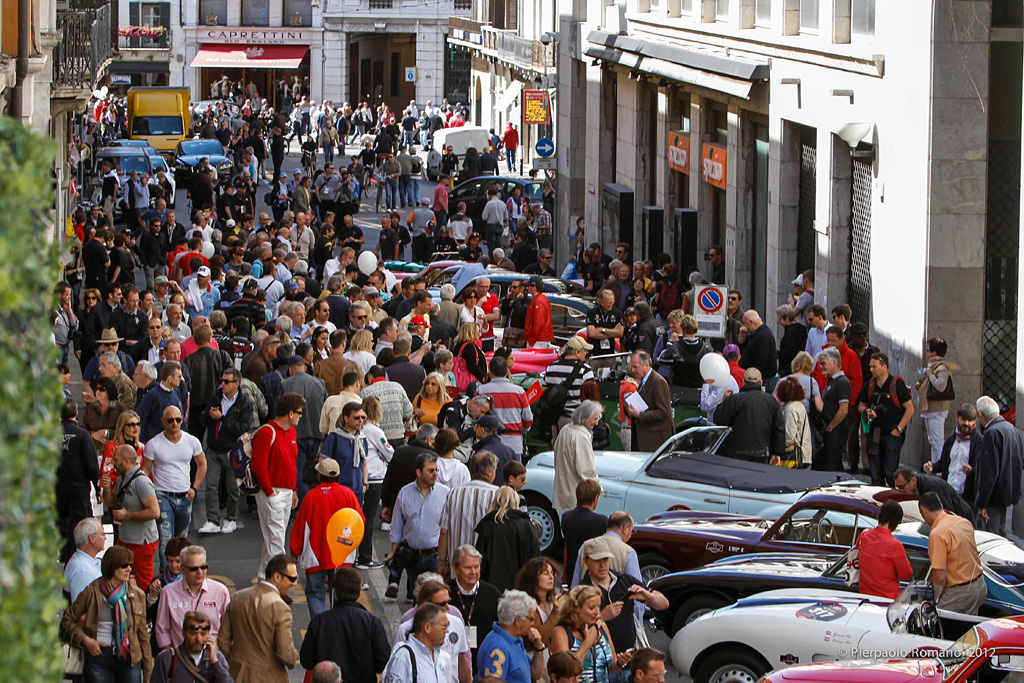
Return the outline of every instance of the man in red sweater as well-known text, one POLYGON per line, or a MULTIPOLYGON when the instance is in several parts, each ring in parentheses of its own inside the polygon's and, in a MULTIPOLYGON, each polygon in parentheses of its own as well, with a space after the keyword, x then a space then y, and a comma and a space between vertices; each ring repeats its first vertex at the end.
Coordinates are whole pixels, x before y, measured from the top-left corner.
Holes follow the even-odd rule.
POLYGON ((544 293, 544 282, 542 277, 535 275, 528 280, 527 290, 531 297, 526 316, 524 335, 524 340, 529 348, 551 348, 554 337, 552 319, 549 301, 544 293))
MULTIPOLYGON (((316 467, 320 484, 309 489, 302 502, 293 524, 288 546, 293 556, 298 557, 298 566, 304 570, 306 577, 305 590, 310 619, 326 610, 326 598, 333 581, 334 571, 339 565, 334 562, 330 546, 327 539, 327 527, 330 520, 337 511, 347 508, 354 510, 366 520, 357 498, 351 489, 338 483, 341 468, 336 460, 329 458, 321 458, 316 467)), ((343 566, 353 566, 358 548, 358 544, 353 544, 343 566)))
POLYGON ((505 151, 507 166, 509 174, 514 173, 516 162, 516 156, 519 143, 519 134, 510 120, 502 136, 502 144, 505 151))
MULTIPOLYGON (((860 394, 863 384, 862 364, 859 355, 847 345, 843 330, 835 326, 830 326, 826 331, 827 345, 839 350, 841 358, 841 369, 850 382, 851 388, 851 395, 856 399, 860 394)), ((819 383, 819 388, 823 391, 828 378, 824 374, 819 364, 816 366, 812 376, 819 383)), ((859 423, 859 414, 856 419, 859 423)))
POLYGON ((895 599, 901 592, 900 581, 909 581, 912 575, 912 568, 903 545, 891 535, 903 519, 903 510, 897 502, 890 500, 883 503, 878 520, 878 526, 862 533, 857 540, 858 562, 860 570, 859 593, 895 599))
POLYGON ((260 488, 256 495, 257 510, 264 540, 258 574, 260 579, 265 578, 264 571, 270 558, 285 553, 285 537, 290 511, 298 506, 296 461, 297 457, 297 440, 295 428, 301 419, 306 403, 303 397, 295 393, 284 393, 276 404, 276 418, 258 430, 252 440, 252 453, 250 465, 253 476, 260 488))

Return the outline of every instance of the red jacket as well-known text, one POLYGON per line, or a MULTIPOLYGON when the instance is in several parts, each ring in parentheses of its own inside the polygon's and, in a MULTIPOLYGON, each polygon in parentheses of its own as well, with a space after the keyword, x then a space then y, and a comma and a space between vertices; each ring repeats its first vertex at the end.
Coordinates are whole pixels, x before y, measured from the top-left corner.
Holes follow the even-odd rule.
POLYGON ((900 580, 909 580, 912 575, 912 568, 903 545, 895 539, 887 528, 880 526, 864 531, 859 537, 856 545, 859 550, 858 562, 860 569, 859 593, 895 599, 901 593, 900 580))
POLYGON ((266 495, 273 495, 273 488, 295 490, 297 485, 297 440, 295 428, 283 429, 272 419, 268 424, 271 429, 262 426, 254 436, 252 442, 252 453, 250 468, 257 483, 266 495))
POLYGON ((503 146, 507 149, 516 149, 519 145, 519 136, 518 131, 511 127, 507 127, 502 136, 503 146))
POLYGON ((551 342, 554 338, 553 327, 549 301, 543 293, 539 293, 532 298, 527 311, 524 334, 524 339, 528 346, 538 342, 551 342))
POLYGON ((736 381, 738 386, 741 387, 744 385, 744 381, 745 369, 739 366, 739 360, 734 361, 728 361, 731 375, 736 381))
MULTIPOLYGON (((851 412, 858 399, 863 385, 862 368, 860 357, 843 341, 838 348, 842 358, 841 368, 851 385, 851 412)), ((819 388, 822 392, 828 380, 817 363, 812 376, 818 382, 819 388)))
MULTIPOLYGON (((339 566, 334 563, 327 537, 326 529, 331 518, 337 511, 347 508, 355 510, 366 521, 360 505, 352 490, 336 482, 320 484, 310 488, 303 500, 292 527, 289 544, 290 553, 298 559, 299 566, 304 569, 307 573, 335 569, 339 566)), ((352 546, 352 552, 346 559, 345 566, 353 565, 358 546, 352 546)))

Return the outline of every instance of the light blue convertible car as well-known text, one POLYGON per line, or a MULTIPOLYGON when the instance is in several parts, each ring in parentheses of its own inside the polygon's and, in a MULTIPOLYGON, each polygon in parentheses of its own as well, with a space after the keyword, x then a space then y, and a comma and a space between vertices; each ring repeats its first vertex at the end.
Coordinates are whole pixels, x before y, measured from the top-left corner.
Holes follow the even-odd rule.
MULTIPOLYGON (((820 472, 790 469, 728 458, 715 454, 731 430, 726 427, 704 426, 689 429, 673 436, 654 453, 603 451, 595 453, 596 469, 603 488, 597 511, 607 515, 620 510, 628 511, 637 522, 672 508, 676 509, 756 515, 774 519, 810 489, 839 482, 860 483, 842 472, 820 472)), ((554 452, 546 451, 531 459, 527 466, 527 482, 522 492, 526 498, 529 514, 541 527, 540 548, 546 554, 558 557, 562 551, 562 538, 558 515, 551 505, 554 476, 554 452)))

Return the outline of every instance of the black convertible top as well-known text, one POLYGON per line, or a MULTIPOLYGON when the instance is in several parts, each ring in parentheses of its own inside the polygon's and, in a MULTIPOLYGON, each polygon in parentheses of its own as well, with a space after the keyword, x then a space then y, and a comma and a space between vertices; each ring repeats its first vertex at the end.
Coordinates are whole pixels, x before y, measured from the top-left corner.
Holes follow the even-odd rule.
POLYGON ((661 457, 647 470, 650 477, 692 482, 739 490, 762 493, 800 493, 816 487, 852 480, 845 472, 820 472, 807 469, 793 469, 728 458, 724 456, 700 452, 696 453, 673 453, 661 457))

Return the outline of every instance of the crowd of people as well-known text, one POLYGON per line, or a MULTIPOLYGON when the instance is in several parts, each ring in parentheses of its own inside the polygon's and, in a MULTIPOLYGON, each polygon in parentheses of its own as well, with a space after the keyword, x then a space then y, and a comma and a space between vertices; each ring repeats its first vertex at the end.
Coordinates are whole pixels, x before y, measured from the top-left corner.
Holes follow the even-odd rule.
MULTIPOLYGON (((618 438, 625 450, 653 451, 676 432, 674 401, 700 409, 709 423, 733 427, 718 453, 779 466, 870 472, 871 482, 916 492, 941 531, 944 508, 970 524, 1005 534, 1005 510, 1020 499, 1022 440, 988 396, 957 409, 957 432, 944 439, 943 423, 955 396, 945 340, 928 339, 928 364, 914 385, 933 451, 923 474, 898 465, 915 403, 910 384, 889 372, 889 358, 869 343, 867 328, 846 303, 827 311, 814 300, 813 270, 796 278, 791 302, 774 310, 783 333, 779 342, 756 310, 744 308, 741 292, 729 291, 724 339, 699 337, 693 299, 704 278, 695 272, 683 283, 671 258, 632 260, 630 244, 616 244, 614 257, 582 238, 568 271, 597 297, 586 317, 586 334, 556 342, 544 277, 552 275, 550 212, 491 196, 482 231, 463 225, 453 251, 484 269, 462 292, 445 283, 436 302, 422 276, 396 277, 387 261, 429 255, 437 246, 427 226, 453 222, 435 195, 407 218, 407 237, 397 213, 384 216, 377 248, 370 250, 334 182, 333 160, 328 160, 310 195, 309 176, 302 176, 274 217, 235 203, 232 183, 213 203, 199 203, 185 224, 160 203, 120 231, 98 205, 76 216, 81 258, 67 264, 52 321, 66 383, 73 361, 81 365, 82 396, 68 396, 61 410, 64 435, 58 482, 58 518, 71 602, 62 622, 67 639, 84 653, 85 681, 287 681, 287 669, 301 663, 316 682, 385 683, 578 681, 654 683, 665 675, 664 654, 647 647, 642 612, 667 607, 665 596, 645 586, 629 539, 635 522, 624 510, 607 517, 594 511, 602 491, 593 456, 614 439, 592 363, 602 356, 627 351, 630 367, 618 390, 618 438), (554 496, 566 547, 565 566, 539 554, 539 530, 525 512, 527 434, 554 447, 554 496), (234 532, 246 507, 258 518, 262 544, 256 584, 233 594, 209 576, 204 543, 234 532), (369 571, 387 572, 386 598, 415 602, 395 634, 357 602, 369 571), (541 381, 542 396, 533 404, 514 368, 517 348, 557 350, 541 381), (326 527, 336 511, 348 509, 364 520, 364 534, 342 559, 331 549, 326 527), (302 582, 311 623, 298 649, 293 641, 288 591, 302 582), (521 271, 501 299, 492 292, 487 268, 521 271), (700 366, 707 354, 721 354, 729 375, 709 384, 700 366), (97 494, 117 531, 110 548, 94 510, 97 494), (375 557, 373 538, 386 532, 391 551, 375 557)), ((978 577, 963 563, 938 576, 950 601, 978 577)), ((711 282, 724 281, 724 250, 710 251, 711 282)), ((353 125, 355 136, 386 119, 378 117, 353 125)), ((331 130, 309 105, 309 126, 331 130)), ((300 134, 312 136, 300 100, 300 134)))

